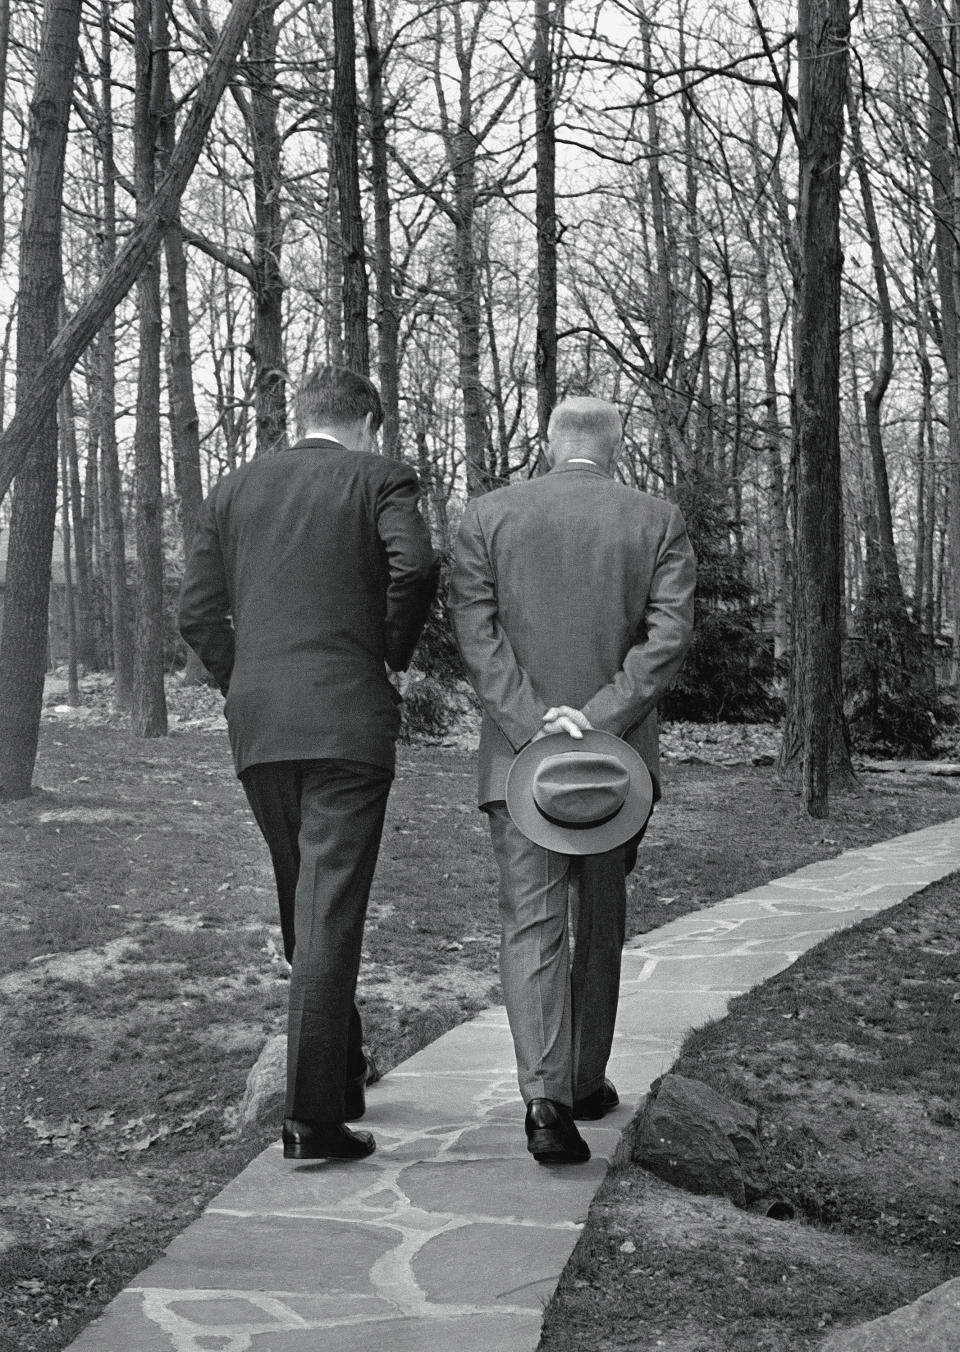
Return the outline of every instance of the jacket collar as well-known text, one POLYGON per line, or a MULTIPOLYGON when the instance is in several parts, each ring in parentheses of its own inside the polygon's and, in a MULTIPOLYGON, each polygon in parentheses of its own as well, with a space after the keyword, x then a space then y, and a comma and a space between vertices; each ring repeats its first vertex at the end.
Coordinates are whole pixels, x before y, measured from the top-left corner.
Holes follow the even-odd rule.
POLYGON ((548 473, 553 474, 579 472, 597 475, 607 478, 612 477, 609 472, 597 463, 578 458, 574 458, 573 462, 565 461, 552 468, 548 473))
POLYGON ((336 447, 342 449, 346 449, 341 442, 332 437, 324 435, 318 436, 309 436, 301 438, 291 444, 290 449, 315 448, 336 447))

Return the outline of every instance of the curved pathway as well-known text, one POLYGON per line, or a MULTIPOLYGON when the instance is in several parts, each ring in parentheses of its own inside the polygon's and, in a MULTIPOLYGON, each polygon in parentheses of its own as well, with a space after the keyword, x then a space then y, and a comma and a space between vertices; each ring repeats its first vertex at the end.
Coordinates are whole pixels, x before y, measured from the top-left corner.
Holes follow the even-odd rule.
POLYGON ((533 1352, 539 1340, 541 1313, 570 1255, 616 1143, 651 1081, 670 1066, 687 1031, 724 1013, 730 999, 787 967, 804 951, 841 927, 852 925, 960 868, 960 818, 817 863, 632 940, 625 950, 618 1027, 609 1073, 621 1091, 621 1107, 598 1124, 582 1124, 594 1156, 585 1166, 543 1168, 527 1155, 510 1038, 503 1008, 487 1010, 400 1065, 370 1090, 365 1126, 376 1132, 378 1151, 360 1165, 284 1163, 279 1143, 269 1148, 209 1204, 204 1213, 69 1346, 76 1352, 381 1352, 533 1352))

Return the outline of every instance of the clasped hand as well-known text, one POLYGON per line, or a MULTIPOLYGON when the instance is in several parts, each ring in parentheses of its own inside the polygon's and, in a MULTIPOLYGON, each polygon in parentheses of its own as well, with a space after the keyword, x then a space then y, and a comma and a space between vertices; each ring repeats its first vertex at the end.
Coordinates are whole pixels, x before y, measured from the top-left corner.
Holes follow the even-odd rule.
POLYGON ((542 727, 532 740, 537 740, 542 737, 563 732, 576 739, 582 739, 583 731, 591 729, 591 724, 582 711, 568 706, 558 706, 547 709, 542 718, 542 727))

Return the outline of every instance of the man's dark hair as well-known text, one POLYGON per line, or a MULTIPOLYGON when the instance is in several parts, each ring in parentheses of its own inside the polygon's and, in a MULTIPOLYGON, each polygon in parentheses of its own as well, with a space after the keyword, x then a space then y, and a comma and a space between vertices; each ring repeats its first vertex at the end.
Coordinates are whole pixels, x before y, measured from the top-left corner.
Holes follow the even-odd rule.
POLYGON ((373 431, 378 430, 383 421, 383 409, 378 391, 369 379, 345 366, 324 365, 317 368, 301 382, 294 396, 294 409, 299 434, 303 436, 308 428, 349 424, 363 418, 370 412, 373 416, 373 431))

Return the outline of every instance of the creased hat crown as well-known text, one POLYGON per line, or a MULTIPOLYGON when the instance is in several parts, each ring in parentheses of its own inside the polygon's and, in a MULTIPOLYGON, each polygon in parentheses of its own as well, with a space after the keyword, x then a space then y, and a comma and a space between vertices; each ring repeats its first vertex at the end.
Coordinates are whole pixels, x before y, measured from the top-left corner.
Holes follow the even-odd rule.
POLYGON ((568 752, 546 757, 538 766, 530 789, 538 811, 550 821, 573 828, 588 828, 607 822, 622 808, 630 786, 630 774, 618 758, 608 754, 568 752))

